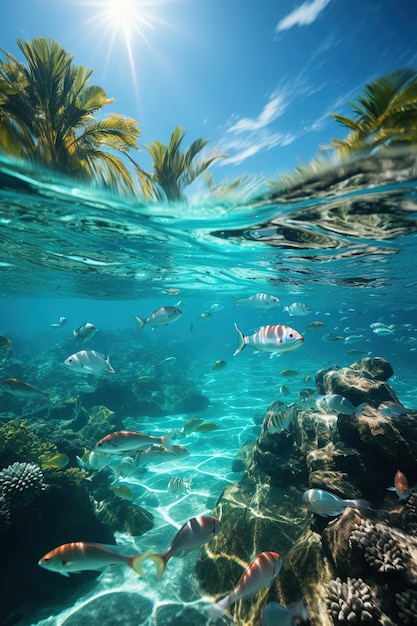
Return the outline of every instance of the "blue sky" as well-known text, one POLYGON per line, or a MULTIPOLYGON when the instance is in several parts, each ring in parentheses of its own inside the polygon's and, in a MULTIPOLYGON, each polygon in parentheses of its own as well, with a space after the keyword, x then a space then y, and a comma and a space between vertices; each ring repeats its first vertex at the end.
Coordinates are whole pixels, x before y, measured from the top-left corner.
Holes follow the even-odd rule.
MULTIPOLYGON (((307 161, 334 136, 341 137, 346 133, 328 116, 330 112, 349 113, 346 105, 368 82, 401 67, 417 67, 417 2, 413 0, 287 0, 13 0, 3 4, 0 47, 19 56, 16 39, 29 40, 37 36, 52 37, 73 54, 75 63, 93 69, 92 82, 103 87, 116 102, 106 110, 134 117, 142 130, 140 146, 157 139, 167 144, 171 133, 177 124, 189 129, 185 145, 198 137, 210 139, 209 147, 228 154, 229 158, 211 169, 217 182, 244 174, 254 174, 269 178, 291 170, 302 159, 307 161)), ((150 166, 148 153, 144 150, 136 156, 143 167, 150 166)))

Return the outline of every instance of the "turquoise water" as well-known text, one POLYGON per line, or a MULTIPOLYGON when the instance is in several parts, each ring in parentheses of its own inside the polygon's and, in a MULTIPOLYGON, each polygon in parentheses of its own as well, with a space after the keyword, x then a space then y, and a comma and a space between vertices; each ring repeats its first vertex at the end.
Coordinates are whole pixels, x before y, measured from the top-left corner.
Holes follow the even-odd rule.
MULTIPOLYGON (((175 442, 188 448, 189 455, 151 464, 132 475, 119 477, 117 484, 130 487, 134 502, 153 514, 154 528, 138 537, 117 533, 117 542, 138 551, 166 549, 174 533, 190 516, 210 514, 225 486, 240 479, 243 469, 234 461, 242 445, 257 438, 267 406, 275 399, 296 403, 301 389, 314 387, 315 372, 330 365, 347 366, 362 356, 384 356, 396 372, 389 383, 405 407, 416 408, 417 302, 416 298, 417 208, 416 181, 408 175, 397 182, 390 177, 367 184, 350 183, 336 187, 324 179, 320 193, 307 185, 296 191, 279 195, 262 188, 250 196, 217 203, 202 201, 185 206, 137 206, 114 197, 83 190, 3 162, 0 174, 1 191, 0 202, 0 333, 12 341, 12 352, 0 362, 0 378, 13 376, 53 393, 56 402, 77 396, 85 407, 92 406, 89 397, 117 412, 122 411, 122 401, 107 391, 109 385, 123 385, 135 393, 140 408, 123 409, 124 428, 160 436, 183 427, 190 418, 200 417, 219 426, 211 432, 179 435, 175 442), (273 360, 265 353, 255 354, 250 345, 233 358, 239 340, 234 323, 247 335, 268 324, 287 324, 304 335, 303 347, 273 360), (69 371, 62 362, 81 348, 108 354, 115 372, 96 379, 69 371), (147 317, 160 306, 177 306, 183 314, 175 323, 152 330, 149 324, 138 334, 132 316, 147 317), (279 297, 280 306, 262 309, 234 303, 234 297, 242 298, 263 292, 279 297), (72 331, 87 321, 97 325, 96 335, 77 347, 72 331), (174 476, 192 481, 189 493, 177 495, 168 490, 168 483, 174 476), (286 308, 297 301, 309 306, 310 314, 291 316, 286 308), (204 405, 178 407, 180 398, 195 393, 204 405), (139 404, 144 401, 163 408, 160 414, 139 404), (386 324, 387 332, 378 334, 371 324, 386 324), (315 320, 325 325, 319 331, 307 328, 315 320), (52 327, 63 315, 69 320, 63 327, 52 327), (226 362, 222 369, 212 368, 218 359, 226 362), (138 384, 138 378, 146 376, 154 382, 138 384)), ((42 617, 27 615, 21 624, 71 626, 87 623, 136 625, 169 623, 166 618, 186 609, 200 623, 208 623, 207 608, 212 600, 201 595, 192 576, 198 550, 183 559, 171 559, 162 582, 157 584, 152 563, 147 564, 145 581, 125 567, 108 567, 88 590, 84 590, 68 601, 44 607, 42 617), (129 602, 141 608, 132 616, 129 602)), ((36 401, 2 394, 2 419, 26 418, 33 424, 47 424, 48 414, 36 401)))

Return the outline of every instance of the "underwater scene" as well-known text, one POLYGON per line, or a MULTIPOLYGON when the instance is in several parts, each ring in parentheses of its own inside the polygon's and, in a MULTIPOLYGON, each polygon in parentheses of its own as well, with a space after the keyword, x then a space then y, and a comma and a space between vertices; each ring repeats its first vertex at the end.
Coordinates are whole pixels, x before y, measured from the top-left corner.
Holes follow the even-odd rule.
POLYGON ((0 547, 1 553, 0 626, 417 626, 417 11, 415 0, 259 0, 250 3, 239 0, 15 0, 2 3, 0 37, 0 547))
POLYGON ((416 155, 410 153, 362 160, 244 202, 184 205, 179 216, 170 205, 137 206, 108 194, 96 195, 3 161, 1 173, 1 311, 0 538, 3 560, 1 623, 21 626, 145 624, 416 624, 417 615, 417 503, 416 274, 416 155))

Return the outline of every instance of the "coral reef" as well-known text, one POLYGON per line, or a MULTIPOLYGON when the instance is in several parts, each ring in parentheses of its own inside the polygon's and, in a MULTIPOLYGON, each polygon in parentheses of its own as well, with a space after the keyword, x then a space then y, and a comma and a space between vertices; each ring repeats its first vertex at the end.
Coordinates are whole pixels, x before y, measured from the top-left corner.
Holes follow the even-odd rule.
POLYGON ((361 579, 349 578, 344 582, 338 577, 329 583, 327 587, 328 594, 326 598, 326 604, 327 610, 333 621, 336 626, 340 626, 352 624, 380 624, 379 620, 380 612, 373 599, 370 587, 361 579))

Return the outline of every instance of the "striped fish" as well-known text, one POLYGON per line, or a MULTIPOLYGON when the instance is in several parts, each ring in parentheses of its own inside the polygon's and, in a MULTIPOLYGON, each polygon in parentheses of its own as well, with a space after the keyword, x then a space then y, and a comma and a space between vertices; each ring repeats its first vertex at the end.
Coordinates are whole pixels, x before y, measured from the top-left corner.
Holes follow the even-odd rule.
POLYGON ((269 325, 261 327, 257 332, 252 335, 245 336, 235 322, 234 326, 240 337, 240 344, 232 356, 234 356, 241 352, 246 345, 252 345, 258 351, 273 353, 270 355, 279 355, 283 353, 289 352, 301 346, 304 340, 301 334, 297 331, 285 325, 269 325))

